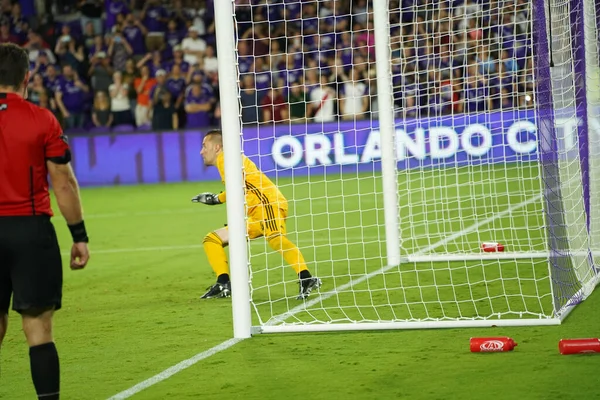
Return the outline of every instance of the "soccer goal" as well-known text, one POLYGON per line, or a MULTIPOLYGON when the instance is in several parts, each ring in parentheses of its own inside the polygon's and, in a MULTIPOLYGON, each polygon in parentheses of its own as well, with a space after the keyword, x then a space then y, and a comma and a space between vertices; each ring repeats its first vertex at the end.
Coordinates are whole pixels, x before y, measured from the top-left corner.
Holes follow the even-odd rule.
POLYGON ((600 80, 596 6, 592 0, 436 1, 363 0, 301 1, 225 1, 215 9, 226 180, 235 337, 271 332, 534 325, 560 324, 574 306, 586 298, 598 283, 600 258, 600 80), (312 273, 322 279, 324 285, 305 300, 297 301, 298 277, 262 239, 248 240, 245 227, 244 180, 240 154, 244 154, 275 182, 289 201, 288 237, 299 246, 312 273))

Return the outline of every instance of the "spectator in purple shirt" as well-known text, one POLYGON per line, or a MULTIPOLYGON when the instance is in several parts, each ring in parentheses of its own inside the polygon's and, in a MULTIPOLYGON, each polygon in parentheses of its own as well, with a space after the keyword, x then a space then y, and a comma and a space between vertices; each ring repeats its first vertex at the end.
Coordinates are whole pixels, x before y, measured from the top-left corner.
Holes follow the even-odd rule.
POLYGON ((60 83, 62 79, 61 75, 59 74, 56 66, 52 64, 49 64, 46 70, 46 75, 44 78, 44 84, 51 92, 51 97, 54 97, 54 92, 56 88, 60 83))
POLYGON ((40 53, 36 62, 31 72, 31 76, 37 73, 40 73, 43 77, 46 76, 46 71, 49 65, 51 65, 50 61, 46 52, 40 52, 40 53))
POLYGON ((173 57, 173 50, 175 47, 180 45, 185 35, 183 33, 179 28, 177 21, 178 20, 172 19, 168 21, 168 27, 165 33, 165 41, 166 45, 164 51, 165 58, 169 59, 173 57))
POLYGON ((160 51, 156 51, 147 54, 137 63, 136 68, 141 69, 145 64, 150 70, 150 75, 155 76, 158 70, 164 69, 164 64, 162 61, 162 56, 160 51))
POLYGON ((29 28, 29 24, 27 20, 23 15, 21 10, 21 6, 19 2, 15 2, 12 6, 10 18, 11 32, 21 39, 25 38, 29 28))
POLYGON ((78 75, 69 64, 63 67, 63 79, 56 89, 55 97, 58 106, 65 120, 65 129, 76 128, 82 128, 84 120, 84 108, 85 102, 89 88, 80 80, 78 75))
POLYGON ((172 7, 170 11, 169 18, 172 20, 174 20, 178 29, 181 30, 186 28, 186 22, 192 20, 192 16, 188 14, 187 10, 183 6, 183 0, 176 0, 172 2, 172 7))
POLYGON ((140 19, 136 17, 132 14, 128 14, 125 20, 125 23, 122 29, 122 33, 131 47, 135 56, 141 56, 146 53, 145 38, 148 32, 145 26, 141 23, 140 19))
POLYGON ((90 59, 97 55, 97 53, 102 52, 106 53, 108 49, 108 45, 106 44, 103 36, 102 35, 98 35, 94 37, 94 42, 92 46, 88 48, 88 54, 87 52, 88 59, 90 59))
POLYGON ((110 31, 116 23, 117 19, 117 15, 122 14, 126 14, 130 13, 130 10, 126 3, 126 0, 105 0, 106 18, 105 23, 106 31, 110 31))
POLYGON ((148 31, 148 35, 146 37, 146 46, 149 51, 162 50, 165 42, 165 32, 167 21, 168 21, 166 9, 160 4, 159 0, 147 0, 144 4, 142 11, 141 18, 148 31))
POLYGON ((166 84, 168 89, 171 94, 174 101, 175 108, 179 110, 183 104, 185 88, 186 88, 186 81, 179 66, 178 65, 174 65, 171 70, 168 78, 166 84))
POLYGON ((211 126, 211 114, 210 112, 215 102, 214 93, 212 87, 206 83, 201 85, 197 84, 193 84, 186 90, 185 103, 185 110, 187 114, 187 128, 201 128, 211 126))
POLYGON ((176 65, 180 68, 182 73, 187 73, 190 68, 190 64, 184 60, 184 53, 181 46, 178 45, 173 48, 173 60, 169 62, 167 66, 166 66, 169 71, 176 65))
POLYGON ((249 71, 253 63, 254 58, 251 54, 251 50, 249 45, 249 41, 245 40, 241 40, 237 42, 238 52, 238 67, 241 74, 245 73, 249 71))

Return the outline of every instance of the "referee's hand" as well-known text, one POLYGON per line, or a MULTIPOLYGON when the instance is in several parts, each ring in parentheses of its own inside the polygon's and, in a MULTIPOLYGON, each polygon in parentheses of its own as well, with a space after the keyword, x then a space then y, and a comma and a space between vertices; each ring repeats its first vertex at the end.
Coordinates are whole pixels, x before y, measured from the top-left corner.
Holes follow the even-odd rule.
POLYGON ((89 260, 89 252, 87 243, 83 242, 73 243, 72 250, 71 248, 71 253, 70 266, 72 270, 76 270, 83 269, 86 265, 89 260))

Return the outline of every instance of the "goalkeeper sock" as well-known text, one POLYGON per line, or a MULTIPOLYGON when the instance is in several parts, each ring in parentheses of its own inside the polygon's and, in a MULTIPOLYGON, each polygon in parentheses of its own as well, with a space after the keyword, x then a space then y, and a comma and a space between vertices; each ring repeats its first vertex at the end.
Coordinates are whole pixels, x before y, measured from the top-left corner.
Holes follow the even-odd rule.
POLYGON ((309 271, 307 270, 301 270, 299 274, 299 279, 302 280, 308 279, 312 277, 309 271))
POLYGON ((299 274, 303 271, 307 271, 306 263, 302 254, 296 245, 289 240, 286 236, 280 235, 276 235, 268 238, 268 242, 271 248, 281 253, 285 261, 295 270, 296 274, 299 274))
POLYGON ((217 283, 224 284, 229 283, 230 281, 230 279, 229 274, 225 274, 218 275, 217 279, 217 283))
POLYGON ((222 240, 215 232, 211 232, 203 239, 203 246, 210 265, 218 278, 222 275, 228 275, 229 272, 228 267, 227 259, 222 240))

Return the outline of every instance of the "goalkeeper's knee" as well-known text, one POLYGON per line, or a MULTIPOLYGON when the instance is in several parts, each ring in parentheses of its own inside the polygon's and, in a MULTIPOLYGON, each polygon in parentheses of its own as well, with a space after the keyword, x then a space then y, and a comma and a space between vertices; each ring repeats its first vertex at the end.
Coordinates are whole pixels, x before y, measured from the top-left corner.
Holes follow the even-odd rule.
POLYGON ((223 241, 219 236, 219 235, 214 232, 210 232, 204 237, 203 242, 204 248, 208 245, 213 244, 223 247, 225 247, 225 245, 223 241))

